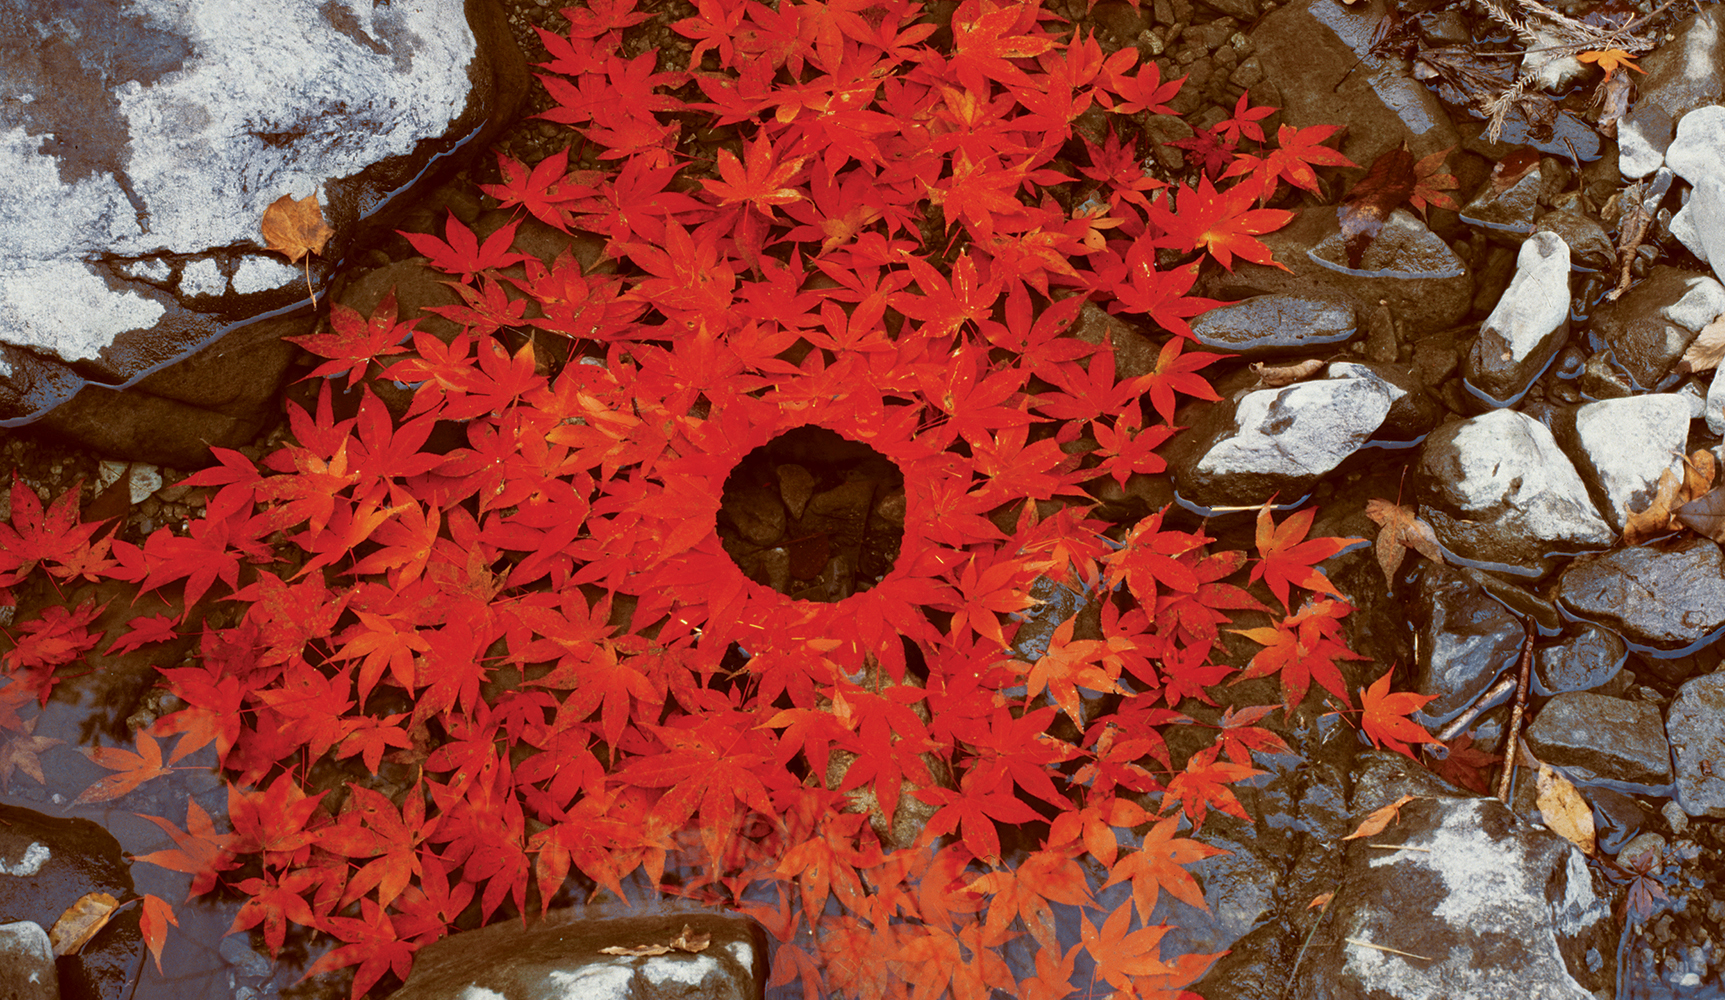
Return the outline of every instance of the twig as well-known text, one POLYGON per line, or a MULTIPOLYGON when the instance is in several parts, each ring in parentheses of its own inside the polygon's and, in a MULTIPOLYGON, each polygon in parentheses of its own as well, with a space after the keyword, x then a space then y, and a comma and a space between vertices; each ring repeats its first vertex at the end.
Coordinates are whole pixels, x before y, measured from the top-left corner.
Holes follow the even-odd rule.
POLYGON ((1298 971, 1304 956, 1317 932, 1329 915, 1329 904, 1326 903, 1304 940, 1291 970, 1280 999, 1285 1000, 1291 992, 1294 986, 1298 971))
POLYGON ((1636 257, 1636 252, 1644 239, 1652 217, 1643 204, 1642 184, 1638 181, 1626 188, 1620 199, 1620 206, 1624 200, 1628 200, 1628 207, 1624 209, 1625 217, 1619 222, 1620 238, 1618 250, 1620 257, 1620 275, 1616 287, 1606 295, 1606 301, 1614 301, 1627 291, 1632 281, 1632 266, 1636 257))
POLYGON ((1436 738, 1446 743, 1468 729, 1493 703, 1499 697, 1505 694, 1519 682, 1515 677, 1505 675, 1475 699, 1471 705, 1436 734, 1436 738))
POLYGON ((1423 961, 1434 961, 1430 958, 1353 938, 1345 938, 1346 942, 1352 944, 1371 949, 1394 954, 1423 961))
POLYGON ((1366 847, 1376 849, 1399 851, 1411 851, 1427 853, 1431 853, 1431 848, 1403 845, 1373 844, 1367 844, 1366 847))
POLYGON ((1509 728, 1506 734, 1504 766, 1497 796, 1501 802, 1508 804, 1516 760, 1514 751, 1519 742, 1529 682, 1535 634, 1535 624, 1530 619, 1525 622, 1525 636, 1519 663, 1519 678, 1516 697, 1509 728))

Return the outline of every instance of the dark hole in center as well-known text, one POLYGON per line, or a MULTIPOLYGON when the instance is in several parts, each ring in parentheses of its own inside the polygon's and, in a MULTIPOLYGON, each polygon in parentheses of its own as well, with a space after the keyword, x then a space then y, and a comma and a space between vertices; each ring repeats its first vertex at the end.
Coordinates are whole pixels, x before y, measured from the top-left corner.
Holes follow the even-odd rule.
POLYGON ((724 548, 741 571, 752 580, 798 600, 833 602, 871 588, 892 570, 901 550, 906 506, 903 474, 896 465, 871 447, 824 428, 805 426, 791 429, 746 455, 726 480, 716 528, 724 548))

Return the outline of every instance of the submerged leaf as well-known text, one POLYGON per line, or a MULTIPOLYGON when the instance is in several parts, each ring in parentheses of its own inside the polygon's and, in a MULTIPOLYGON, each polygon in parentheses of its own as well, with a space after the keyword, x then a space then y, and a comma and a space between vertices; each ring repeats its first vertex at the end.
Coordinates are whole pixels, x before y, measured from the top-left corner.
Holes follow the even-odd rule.
POLYGON ((1542 763, 1537 778, 1537 803, 1546 824, 1550 829, 1582 849, 1584 853, 1591 855, 1596 852, 1596 833, 1591 809, 1574 785, 1567 779, 1542 763))

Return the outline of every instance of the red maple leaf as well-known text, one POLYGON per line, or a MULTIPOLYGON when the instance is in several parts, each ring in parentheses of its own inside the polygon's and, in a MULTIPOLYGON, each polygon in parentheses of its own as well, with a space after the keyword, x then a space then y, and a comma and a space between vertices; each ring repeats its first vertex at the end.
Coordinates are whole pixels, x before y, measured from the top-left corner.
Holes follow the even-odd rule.
POLYGON ((1438 696, 1410 693, 1388 693, 1393 668, 1385 672, 1379 679, 1360 691, 1362 708, 1361 727, 1376 746, 1384 746, 1414 759, 1408 744, 1422 744, 1443 745, 1418 723, 1407 717, 1438 696))
POLYGON ((1254 582, 1261 578, 1287 609, 1290 585, 1342 598, 1324 574, 1313 565, 1365 541, 1357 538, 1320 538, 1304 540, 1317 513, 1316 508, 1308 508, 1291 515, 1277 526, 1271 518, 1271 505, 1267 502, 1260 508, 1256 528, 1256 544, 1260 558, 1252 567, 1250 578, 1254 582))
POLYGON ((510 252, 520 219, 510 221, 493 232, 481 244, 475 234, 449 211, 445 229, 447 242, 427 233, 398 231, 419 252, 429 258, 433 267, 450 274, 459 275, 462 283, 471 283, 479 272, 499 270, 526 259, 526 255, 510 252))
POLYGON ((1346 682, 1335 661, 1339 659, 1368 659, 1348 649, 1340 630, 1340 618, 1348 613, 1348 605, 1333 600, 1312 599, 1296 613, 1278 622, 1275 626, 1233 631, 1265 646, 1252 660, 1235 683, 1279 672, 1287 709, 1290 713, 1303 699, 1312 678, 1346 704, 1349 700, 1346 682))
POLYGON ((1286 268, 1273 260, 1269 247, 1253 237, 1284 227, 1295 213, 1276 209, 1256 209, 1252 207, 1261 190, 1257 185, 1242 182, 1218 194, 1207 175, 1201 178, 1197 188, 1178 188, 1175 208, 1170 211, 1166 197, 1152 203, 1149 215, 1162 232, 1157 243, 1184 251, 1203 249, 1230 271, 1235 256, 1256 264, 1286 268))
POLYGON ((745 163, 728 149, 720 149, 717 156, 717 168, 722 179, 702 181, 703 186, 719 198, 718 205, 748 204, 770 219, 775 218, 773 207, 802 200, 804 196, 799 189, 790 185, 790 181, 801 171, 807 158, 800 156, 780 159, 767 136, 763 135, 747 147, 745 163))
POLYGON ((94 580, 113 564, 104 560, 109 544, 107 538, 97 543, 94 536, 103 528, 102 522, 80 523, 79 504, 81 480, 55 500, 44 514, 40 499, 14 469, 9 522, 0 522, 0 588, 19 584, 39 562, 57 579, 66 580, 84 577, 94 580))
POLYGON ((1222 849, 1198 841, 1176 836, 1181 820, 1180 816, 1170 816, 1157 821, 1145 835, 1138 850, 1121 856, 1112 866, 1108 886, 1131 880, 1133 888, 1133 900, 1141 919, 1149 921, 1160 892, 1164 890, 1186 904, 1208 911, 1202 890, 1186 867, 1204 859, 1230 853, 1222 849))
POLYGON ((357 310, 339 302, 331 304, 330 322, 333 332, 284 338, 319 356, 333 359, 315 368, 304 379, 334 375, 346 370, 350 387, 363 378, 369 365, 375 358, 406 352, 408 348, 402 345, 415 329, 415 322, 396 323, 397 302, 393 288, 379 302, 369 319, 361 317, 357 310))
POLYGON ((1163 809, 1178 804, 1196 827, 1201 826, 1209 808, 1213 806, 1233 816, 1250 821, 1251 817, 1226 785, 1266 772, 1246 765, 1216 761, 1220 746, 1214 745, 1193 755, 1188 761, 1185 769, 1172 777, 1168 783, 1163 809))

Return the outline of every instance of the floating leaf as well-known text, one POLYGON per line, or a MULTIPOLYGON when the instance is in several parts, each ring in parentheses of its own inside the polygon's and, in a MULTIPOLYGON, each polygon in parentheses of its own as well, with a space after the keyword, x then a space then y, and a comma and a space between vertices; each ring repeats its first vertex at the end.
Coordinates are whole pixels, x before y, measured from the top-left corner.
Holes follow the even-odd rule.
POLYGON ((1596 852, 1596 833, 1591 809, 1575 787, 1569 780, 1542 763, 1539 769, 1537 784, 1537 803, 1546 824, 1550 829, 1579 847, 1589 856, 1596 852))
POLYGON ((1410 198, 1416 187, 1415 162, 1405 143, 1380 155, 1337 208, 1338 218, 1345 243, 1349 266, 1358 269, 1366 250, 1376 238, 1389 214, 1410 198))
POLYGON ((1405 556, 1406 549, 1410 547, 1440 565, 1444 564, 1442 550, 1430 525, 1416 516, 1414 507, 1395 504, 1381 499, 1369 499, 1365 514, 1381 527, 1376 544, 1376 555, 1387 582, 1393 585, 1395 575, 1405 556))
POLYGON ((1678 476, 1668 468, 1662 472, 1654 498, 1645 509, 1638 511, 1628 510, 1625 520, 1624 541, 1626 545, 1635 545, 1668 532, 1674 504, 1678 501, 1680 484, 1678 476))
POLYGON ((105 892, 95 891, 84 894, 65 910, 55 922, 48 936, 55 955, 63 957, 76 954, 107 925, 121 904, 115 897, 105 892))

